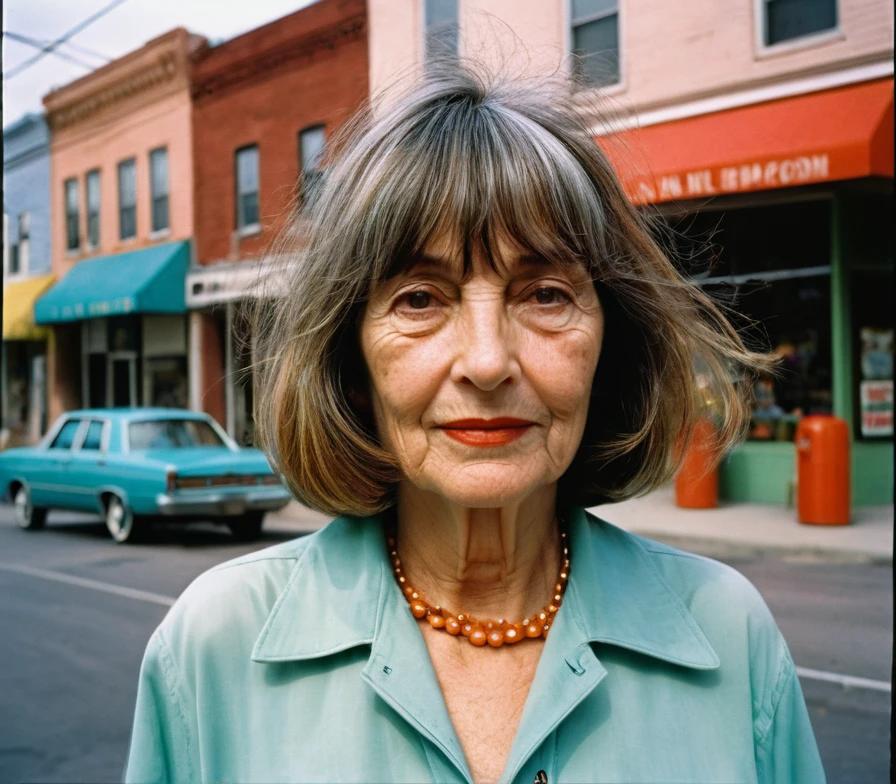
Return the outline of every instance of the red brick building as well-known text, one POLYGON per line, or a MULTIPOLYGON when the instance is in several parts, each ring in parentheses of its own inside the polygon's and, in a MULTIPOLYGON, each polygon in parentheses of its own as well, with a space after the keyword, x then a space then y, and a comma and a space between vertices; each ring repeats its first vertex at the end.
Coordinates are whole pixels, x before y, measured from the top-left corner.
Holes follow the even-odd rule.
POLYGON ((315 177, 316 163, 325 139, 358 108, 368 95, 368 55, 366 5, 365 0, 320 0, 306 8, 199 53, 192 73, 196 261, 187 278, 187 304, 190 309, 191 408, 205 410, 227 425, 227 431, 243 442, 251 442, 251 374, 245 372, 252 350, 243 348, 242 306, 248 285, 257 278, 264 254, 289 215, 302 183, 315 177))

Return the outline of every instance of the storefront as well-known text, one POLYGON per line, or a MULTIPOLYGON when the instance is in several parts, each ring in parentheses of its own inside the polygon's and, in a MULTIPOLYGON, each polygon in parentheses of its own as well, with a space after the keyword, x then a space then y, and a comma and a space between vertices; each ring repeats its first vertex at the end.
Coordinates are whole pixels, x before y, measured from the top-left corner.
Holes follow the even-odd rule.
POLYGON ((721 470, 721 494, 727 500, 786 503, 792 499, 795 477, 794 431, 802 415, 833 414, 847 420, 851 434, 853 504, 891 504, 893 476, 892 440, 893 360, 893 242, 890 228, 893 204, 893 80, 885 79, 726 110, 626 132, 605 145, 632 200, 661 215, 672 231, 660 231, 661 238, 686 272, 726 308, 750 348, 775 352, 782 358, 779 376, 758 379, 753 389, 755 401, 748 441, 726 457, 721 470))
POLYGON ((55 279, 51 274, 22 279, 4 286, 3 297, 3 337, 0 399, 4 400, 3 423, 8 446, 31 444, 38 440, 47 427, 46 361, 48 330, 35 324, 33 317, 33 304, 52 284, 55 279))
POLYGON ((255 350, 249 312, 250 303, 272 283, 271 265, 249 260, 214 264, 192 268, 187 275, 186 299, 190 314, 190 355, 196 359, 191 365, 192 387, 196 392, 191 405, 198 410, 205 410, 224 424, 227 431, 239 444, 254 445, 253 408, 255 350))
POLYGON ((34 310, 36 323, 52 326, 56 339, 51 365, 51 383, 57 401, 79 400, 81 406, 150 406, 187 407, 189 401, 187 363, 187 333, 184 280, 189 261, 189 242, 181 241, 84 261, 75 265, 65 277, 36 302, 34 310), (69 355, 75 349, 77 360, 69 355))

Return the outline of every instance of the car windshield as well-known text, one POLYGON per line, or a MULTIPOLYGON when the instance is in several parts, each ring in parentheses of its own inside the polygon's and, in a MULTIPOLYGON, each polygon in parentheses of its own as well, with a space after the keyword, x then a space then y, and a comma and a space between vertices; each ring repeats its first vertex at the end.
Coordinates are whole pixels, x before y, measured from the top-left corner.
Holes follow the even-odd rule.
POLYGON ((128 429, 130 450, 207 446, 225 446, 223 441, 207 421, 201 420, 179 419, 132 422, 128 429))

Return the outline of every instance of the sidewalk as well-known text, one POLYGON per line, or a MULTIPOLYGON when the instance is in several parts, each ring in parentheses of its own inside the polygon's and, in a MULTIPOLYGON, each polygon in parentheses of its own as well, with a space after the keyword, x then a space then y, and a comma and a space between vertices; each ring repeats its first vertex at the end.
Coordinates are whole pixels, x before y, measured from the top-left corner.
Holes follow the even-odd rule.
MULTIPOLYGON (((845 526, 820 526, 797 523, 795 509, 782 506, 746 503, 723 505, 716 509, 700 510, 681 509, 674 504, 674 489, 670 486, 638 499, 595 507, 589 511, 603 519, 624 529, 686 549, 723 550, 727 552, 774 551, 798 556, 892 563, 893 543, 893 506, 855 507, 851 524, 845 526)), ((293 502, 282 510, 268 516, 267 528, 285 530, 299 534, 314 531, 330 519, 293 502)))
POLYGON ((669 486, 641 498, 595 507, 590 511, 599 517, 624 529, 686 549, 690 547, 721 548, 745 551, 751 550, 774 551, 798 555, 892 563, 893 545, 893 506, 854 507, 851 523, 845 526, 828 526, 799 524, 795 508, 754 503, 722 504, 716 509, 695 510, 678 508, 675 504, 673 487, 669 486))

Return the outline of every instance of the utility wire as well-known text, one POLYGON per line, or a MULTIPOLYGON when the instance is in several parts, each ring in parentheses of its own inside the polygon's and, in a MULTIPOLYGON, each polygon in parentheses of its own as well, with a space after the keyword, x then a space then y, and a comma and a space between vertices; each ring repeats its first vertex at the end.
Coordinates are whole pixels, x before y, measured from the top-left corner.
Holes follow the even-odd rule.
MULTIPOLYGON (((66 47, 78 53, 101 60, 105 63, 111 62, 113 58, 70 40, 64 43, 66 47)), ((51 41, 38 39, 18 33, 6 30, 3 34, 23 43, 36 46, 41 49, 51 43, 51 41)))
MULTIPOLYGON (((6 30, 3 35, 12 40, 31 46, 35 48, 42 49, 46 42, 44 42, 14 33, 6 30)), ((60 50, 61 49, 57 48, 51 52, 56 56, 66 60, 89 70, 93 70, 96 66, 60 50)))
POLYGON ((21 63, 4 75, 4 80, 9 80, 39 61, 47 54, 54 51, 57 47, 66 42, 73 36, 117 7, 128 0, 114 0, 82 21, 55 40, 42 47, 40 51, 29 59, 21 63))

